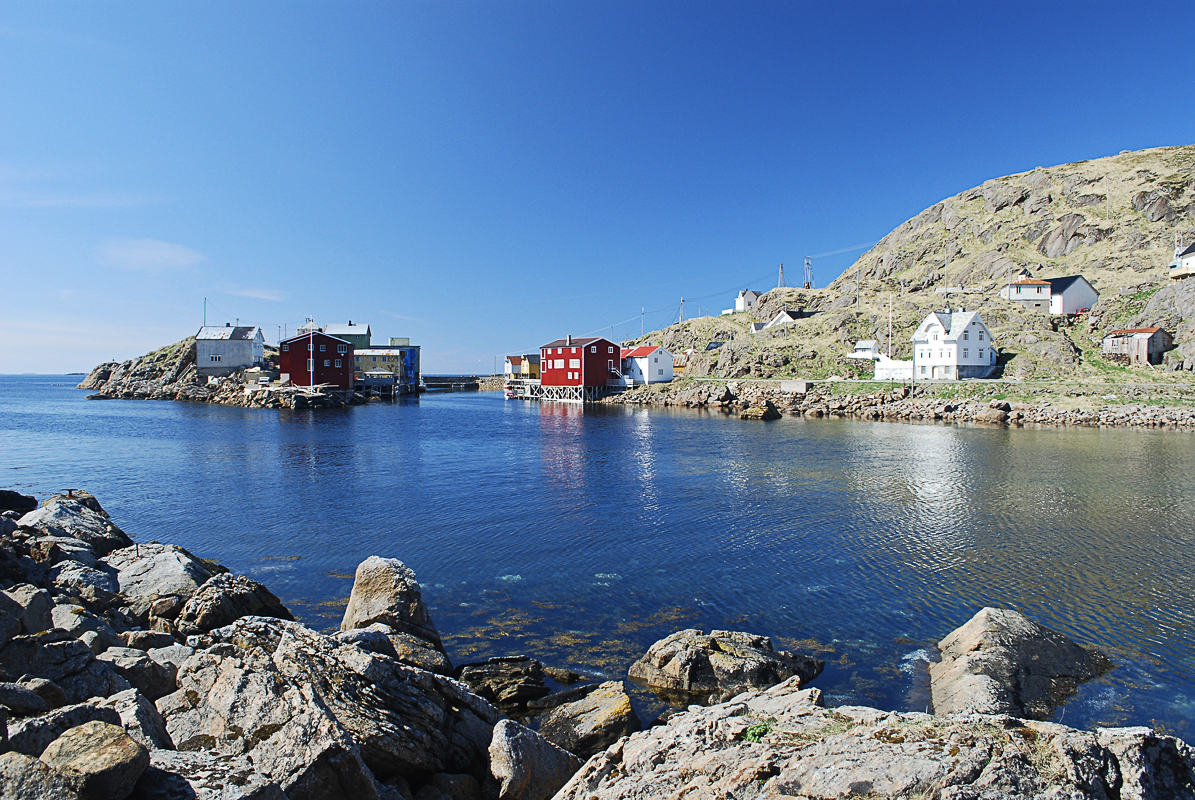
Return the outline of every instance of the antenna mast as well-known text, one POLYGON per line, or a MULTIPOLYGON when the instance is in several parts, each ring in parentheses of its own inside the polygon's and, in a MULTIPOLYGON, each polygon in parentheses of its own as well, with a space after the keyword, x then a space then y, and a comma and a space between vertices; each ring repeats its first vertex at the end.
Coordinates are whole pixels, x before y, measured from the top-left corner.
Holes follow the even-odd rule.
POLYGON ((804 264, 804 289, 813 289, 812 260, 810 257, 805 257, 804 264))
POLYGON ((683 323, 684 321, 684 300, 682 295, 680 305, 680 322, 683 323))
POLYGON ((784 270, 782 262, 779 266, 779 277, 778 288, 785 288, 784 270))

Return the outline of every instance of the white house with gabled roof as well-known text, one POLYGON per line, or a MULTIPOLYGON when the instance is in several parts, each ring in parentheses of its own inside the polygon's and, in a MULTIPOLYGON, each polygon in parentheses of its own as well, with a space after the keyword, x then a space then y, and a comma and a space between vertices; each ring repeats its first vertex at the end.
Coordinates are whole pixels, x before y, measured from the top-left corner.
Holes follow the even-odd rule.
POLYGON ((998 356, 990 331, 977 312, 947 310, 930 312, 912 336, 915 380, 955 380, 963 378, 982 378, 990 376, 995 370, 998 356))
POLYGON ((637 385, 647 383, 661 383, 673 380, 674 374, 674 356, 661 346, 641 346, 634 348, 621 348, 622 382, 626 385, 637 385))
POLYGON ((196 335, 196 370, 200 377, 224 377, 251 367, 261 366, 264 360, 264 337, 261 329, 255 326, 202 326, 196 335))

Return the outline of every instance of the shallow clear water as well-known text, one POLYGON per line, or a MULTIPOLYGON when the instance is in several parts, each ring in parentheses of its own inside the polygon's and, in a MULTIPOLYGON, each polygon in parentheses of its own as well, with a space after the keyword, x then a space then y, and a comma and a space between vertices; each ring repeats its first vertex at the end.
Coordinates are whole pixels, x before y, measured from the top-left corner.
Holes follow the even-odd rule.
MULTIPOLYGON (((92 490, 121 527, 139 539, 175 542, 267 583, 301 619, 320 629, 337 625, 356 564, 371 553, 399 558, 416 570, 454 664, 500 654, 532 653, 555 665, 617 678, 655 640, 682 627, 725 628, 770 635, 778 646, 818 655, 829 663, 816 683, 832 702, 924 710, 925 650, 985 604, 1017 607, 1046 625, 1105 650, 1119 665, 1108 677, 1087 685, 1056 718, 1077 726, 1159 723, 1191 739, 1195 692, 1192 622, 1195 617, 1195 437, 1181 432, 1073 429, 1013 430, 855 421, 787 419, 765 424, 692 411, 599 409, 505 401, 499 393, 442 395, 336 411, 273 411, 151 401, 85 401, 72 377, 0 377, 0 485, 44 496, 66 486, 92 490)), ((658 707, 640 692, 635 700, 649 717, 658 707)))

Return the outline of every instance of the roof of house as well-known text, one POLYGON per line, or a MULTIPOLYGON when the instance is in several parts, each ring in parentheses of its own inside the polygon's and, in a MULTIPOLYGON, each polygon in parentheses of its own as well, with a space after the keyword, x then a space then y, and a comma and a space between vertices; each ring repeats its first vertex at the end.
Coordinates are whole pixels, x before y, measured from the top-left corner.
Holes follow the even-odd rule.
POLYGON ((635 348, 623 348, 621 351, 621 359, 632 358, 645 357, 656 351, 662 349, 657 346, 642 346, 635 348))
POLYGON ((763 293, 754 290, 744 289, 740 291, 738 296, 741 297, 748 295, 753 295, 757 297, 761 297, 763 293))
POLYGON ((522 356, 513 355, 506 357, 506 361, 514 365, 521 365, 523 361, 522 356))
POLYGON ((257 337, 259 330, 256 326, 205 326, 200 329, 195 338, 199 340, 219 340, 242 341, 251 340, 257 337))
POLYGON ((986 325, 977 312, 955 311, 957 312, 936 311, 930 313, 920 325, 912 337, 912 341, 927 341, 928 333, 928 328, 933 319, 944 329, 944 340, 956 340, 960 338, 964 330, 975 321, 982 325, 986 325))
POLYGON ((571 339, 571 343, 566 339, 558 339, 541 346, 541 349, 563 347, 583 347, 595 342, 604 341, 609 341, 599 337, 579 337, 571 339))
POLYGON ((1052 294, 1062 293, 1071 286, 1079 281, 1082 281, 1090 286, 1090 284, 1082 275, 1076 275, 1057 278, 1049 279, 1052 294))
POLYGON ((403 350, 395 348, 361 348, 354 351, 355 355, 359 356, 363 355, 374 356, 381 355, 398 356, 402 356, 403 350))
POLYGON ((1195 254, 1195 242, 1189 246, 1179 254, 1181 257, 1193 254, 1195 254))
POLYGON ((1010 285, 1050 285, 1050 281, 1027 277, 1012 281, 1010 285))
POLYGON ((1160 327, 1148 327, 1146 328, 1120 329, 1111 331, 1105 336, 1118 336, 1140 334, 1151 334, 1164 330, 1160 327))
POLYGON ((855 350, 864 349, 874 349, 877 344, 877 340, 860 340, 855 343, 855 350))
POLYGON ((324 327, 323 332, 333 336, 356 335, 367 335, 370 333, 368 325, 356 325, 351 323, 345 324, 332 323, 324 327))
POLYGON ((776 314, 764 327, 770 327, 787 322, 797 320, 801 318, 800 312, 784 309, 776 314))

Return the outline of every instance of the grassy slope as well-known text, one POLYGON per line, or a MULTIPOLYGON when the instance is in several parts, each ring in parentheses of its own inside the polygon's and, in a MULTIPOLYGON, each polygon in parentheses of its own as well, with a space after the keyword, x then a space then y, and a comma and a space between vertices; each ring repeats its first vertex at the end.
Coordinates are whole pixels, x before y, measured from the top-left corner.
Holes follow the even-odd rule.
POLYGON ((1191 373, 1115 366, 1099 357, 1099 343, 1105 331, 1131 324, 1164 324, 1178 334, 1177 343, 1195 348, 1195 336, 1184 312, 1164 314, 1154 308, 1168 298, 1173 307, 1176 285, 1166 276, 1176 232, 1188 243, 1195 238, 1195 146, 1148 150, 998 178, 939 203, 899 226, 823 290, 770 290, 752 313, 693 320, 645 335, 634 343, 660 343, 675 353, 695 348, 688 375, 732 378, 829 377, 860 378, 870 375, 870 364, 844 358, 857 339, 876 339, 887 348, 890 304, 892 312, 892 355, 909 357, 911 333, 930 310, 944 308, 948 300, 932 290, 944 286, 944 254, 950 253, 949 284, 967 286, 966 293, 950 295, 949 305, 979 311, 994 333, 1006 364, 1004 377, 1016 380, 1085 383, 1158 382, 1176 386, 1192 385, 1191 373), (996 296, 1007 276, 1023 267, 1043 278, 1082 273, 1102 294, 1090 316, 1066 320, 1027 311, 996 296), (785 306, 818 312, 808 318, 759 334, 746 334, 749 321, 769 319, 785 306), (1039 248, 1068 221, 1072 236, 1058 254, 1049 257, 1039 248), (725 341, 721 349, 704 351, 710 341, 725 341), (1111 190, 1111 217, 1106 199, 1111 190))

